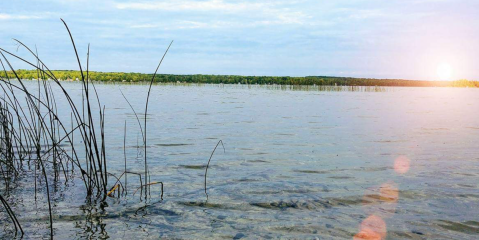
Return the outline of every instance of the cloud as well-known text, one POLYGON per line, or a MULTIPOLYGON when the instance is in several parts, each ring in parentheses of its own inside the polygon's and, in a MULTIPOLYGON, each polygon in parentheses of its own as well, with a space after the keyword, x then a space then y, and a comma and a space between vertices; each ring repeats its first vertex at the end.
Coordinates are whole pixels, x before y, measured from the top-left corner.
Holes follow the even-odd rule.
POLYGON ((37 19, 41 19, 45 17, 33 15, 20 15, 2 14, 0 12, 0 20, 20 20, 37 19))
POLYGON ((244 28, 251 28, 255 27, 275 25, 296 24, 304 24, 301 18, 297 16, 280 15, 276 19, 266 20, 260 20, 244 22, 231 20, 232 21, 179 21, 171 23, 155 24, 147 23, 141 24, 137 24, 129 25, 128 28, 141 29, 158 29, 167 30, 202 29, 221 29, 244 28))
POLYGON ((297 25, 310 24, 310 16, 301 11, 296 8, 290 8, 294 1, 283 1, 279 0, 273 1, 252 2, 246 1, 227 2, 224 0, 209 0, 203 1, 181 0, 169 0, 161 2, 116 3, 116 8, 121 10, 128 11, 133 9, 144 11, 186 11, 188 15, 180 15, 167 22, 152 22, 147 20, 141 21, 131 22, 128 27, 139 29, 159 29, 168 30, 191 29, 229 29, 250 28, 275 25, 297 25), (204 12, 211 13, 221 12, 230 14, 228 16, 216 17, 205 17, 204 12))
MULTIPOLYGON (((61 65, 56 68, 75 68, 64 61, 58 61, 56 54, 72 51, 67 41, 52 45, 51 39, 69 40, 58 18, 64 17, 77 38, 77 44, 83 46, 92 41, 96 56, 93 60, 99 69, 115 71, 152 71, 147 67, 170 39, 176 40, 171 57, 178 62, 187 61, 174 70, 180 73, 207 73, 288 74, 310 75, 321 74, 337 74, 341 71, 346 75, 370 74, 376 76, 394 77, 409 74, 415 78, 428 78, 424 70, 431 58, 451 55, 470 63, 459 64, 450 60, 450 65, 461 66, 475 76, 464 75, 469 78, 478 78, 477 69, 473 65, 479 57, 479 29, 474 27, 479 21, 478 13, 479 0, 419 0, 397 1, 363 0, 131 0, 108 0, 104 1, 82 0, 15 1, 0 0, 0 29, 26 42, 31 42, 52 50, 52 61, 61 65), (125 59, 136 59, 137 65, 125 65, 125 59), (395 74, 402 67, 402 73, 395 74), (53 19, 48 22, 41 19, 53 19)), ((1 34, 0 44, 8 47, 11 42, 8 34, 1 34)), ((435 74, 435 66, 430 67, 435 74)))
POLYGON ((386 13, 380 10, 355 10, 354 12, 349 15, 349 18, 357 20, 360 20, 374 18, 379 18, 391 16, 391 13, 386 13))
POLYGON ((169 29, 186 29, 207 28, 216 28, 220 27, 220 24, 214 23, 209 23, 194 21, 180 21, 175 23, 161 24, 152 24, 148 23, 144 24, 139 24, 131 25, 128 27, 133 28, 142 29, 142 28, 146 29, 151 28, 161 28, 166 30, 169 29))
POLYGON ((153 2, 129 3, 117 3, 115 7, 119 9, 134 10, 154 10, 177 11, 182 11, 186 10, 195 11, 225 11, 232 12, 254 10, 261 9, 267 7, 271 7, 272 3, 267 4, 263 3, 238 2, 236 3, 228 3, 221 0, 194 1, 174 0, 174 1, 170 0, 171 1, 153 2))
POLYGON ((451 0, 416 0, 412 2, 415 4, 426 4, 430 3, 445 2, 451 2, 451 0))
POLYGON ((131 25, 130 28, 155 28, 160 27, 156 24, 137 24, 135 25, 131 25))
POLYGON ((179 12, 183 11, 192 12, 180 21, 170 21, 168 24, 164 23, 154 23, 146 22, 133 24, 128 27, 133 28, 150 28, 173 29, 201 29, 236 28, 253 27, 271 25, 299 25, 306 24, 311 17, 298 9, 292 9, 288 7, 295 1, 283 1, 279 0, 273 1, 253 2, 245 1, 227 2, 223 0, 210 0, 202 1, 180 0, 173 1, 168 0, 162 2, 116 3, 116 8, 121 10, 164 11, 179 12), (202 15, 194 15, 194 12, 199 13, 204 12, 225 13, 232 14, 221 19, 215 18, 206 18, 202 15), (187 16, 198 16, 193 18, 187 16))

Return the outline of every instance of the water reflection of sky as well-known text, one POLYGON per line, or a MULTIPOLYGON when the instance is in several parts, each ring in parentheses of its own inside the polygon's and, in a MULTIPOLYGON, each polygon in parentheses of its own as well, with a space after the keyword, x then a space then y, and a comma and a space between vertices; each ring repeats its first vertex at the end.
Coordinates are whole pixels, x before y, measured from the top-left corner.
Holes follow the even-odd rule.
MULTIPOLYGON (((84 195, 81 184, 60 185, 54 197, 58 202, 54 205, 55 228, 59 238, 88 236, 121 238, 140 237, 144 238, 171 237, 202 238, 206 237, 251 238, 362 238, 370 239, 395 238, 471 238, 478 230, 477 214, 479 162, 477 148, 479 125, 475 106, 479 99, 476 89, 399 88, 384 92, 334 92, 273 90, 258 87, 250 89, 244 87, 207 85, 199 87, 173 86, 154 86, 149 109, 148 155, 152 181, 161 181, 165 183, 164 201, 160 201, 160 185, 152 185, 153 197, 146 208, 136 195, 122 200, 108 199, 108 207, 91 206, 83 202, 84 195), (225 143, 226 153, 218 151, 212 160, 208 174, 208 189, 209 199, 206 204, 203 188, 204 167, 213 148, 220 139, 225 143), (84 213, 92 213, 93 217, 85 218, 84 213)), ((107 157, 110 162, 110 171, 119 175, 123 168, 123 123, 127 121, 127 153, 129 170, 140 172, 144 169, 136 147, 138 132, 136 120, 115 85, 98 85, 97 89, 106 108, 107 157)), ((44 234, 46 214, 44 207, 28 199, 15 206, 29 234, 44 234)), ((120 86, 138 112, 142 112, 146 86, 120 86)), ((31 186, 25 183, 14 191, 19 196, 28 196, 31 186)), ((140 185, 134 175, 128 175, 128 180, 132 190, 140 185)), ((79 84, 65 83, 74 92, 80 92, 79 84)))

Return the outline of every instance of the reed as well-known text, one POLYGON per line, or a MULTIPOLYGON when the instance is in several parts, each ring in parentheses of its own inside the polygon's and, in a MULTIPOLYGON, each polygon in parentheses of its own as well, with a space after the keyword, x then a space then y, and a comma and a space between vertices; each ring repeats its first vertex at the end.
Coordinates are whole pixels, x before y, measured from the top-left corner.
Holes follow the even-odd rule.
POLYGON ((206 197, 206 201, 208 201, 207 186, 207 176, 209 165, 214 154, 216 150, 220 143, 221 143, 222 146, 225 153, 225 150, 224 145, 222 141, 223 140, 220 140, 215 147, 212 152, 209 159, 205 169, 204 182, 204 190, 206 197))
MULTIPOLYGON (((89 44, 86 61, 86 71, 84 72, 72 33, 65 21, 61 19, 69 35, 81 74, 82 94, 81 106, 77 105, 55 75, 39 57, 37 51, 33 51, 21 41, 14 39, 18 44, 34 57, 35 61, 29 61, 0 47, 0 64, 3 70, 3 75, 0 79, 0 86, 3 91, 0 104, 0 172, 5 185, 4 191, 8 194, 10 181, 26 173, 24 167, 25 163, 34 165, 34 171, 35 201, 37 197, 39 187, 46 188, 47 201, 49 212, 49 219, 50 239, 54 236, 52 209, 50 194, 51 181, 56 182, 60 181, 60 175, 66 183, 69 178, 68 166, 72 166, 70 175, 74 175, 73 168, 77 169, 84 185, 87 199, 94 199, 103 201, 117 189, 124 189, 120 179, 109 172, 107 167, 105 132, 105 106, 102 105, 94 84, 89 78, 89 62, 90 48, 89 44), (9 61, 7 56, 15 58, 31 66, 37 71, 38 91, 27 88, 9 61), (67 128, 58 115, 57 98, 58 93, 64 97, 69 105, 71 128, 67 128), (73 138, 75 132, 79 133, 82 144, 78 145, 73 138), (108 181, 111 176, 117 181, 112 188, 108 188, 108 181), (54 93, 52 83, 62 91, 54 93), (43 186, 36 178, 41 175, 43 179, 43 186), (80 148, 84 154, 84 158, 78 155, 80 148)), ((18 220, 8 204, 8 199, 1 198, 2 203, 14 225, 16 232, 23 231, 18 220)), ((140 174, 140 187, 144 185, 140 174)), ((126 157, 125 159, 125 180, 126 178, 126 157)))
MULTIPOLYGON (((144 140, 143 142, 144 146, 144 157, 145 171, 144 175, 145 177, 145 181, 151 181, 148 174, 147 153, 147 118, 149 99, 150 95, 152 86, 158 71, 164 59, 170 48, 173 43, 173 41, 172 40, 167 49, 163 55, 154 73, 150 82, 146 100, 144 118, 144 136, 143 134, 144 140)), ((146 201, 148 191, 145 187, 145 199, 146 201)), ((145 185, 148 187, 151 185, 145 185)))
POLYGON ((19 230, 21 232, 21 236, 19 237, 23 237, 24 233, 24 232, 15 214, 11 209, 9 205, 0 193, 0 200, 6 210, 7 213, 14 225, 15 229, 15 235, 16 237, 19 230))
MULTIPOLYGON (((33 165, 34 198, 37 202, 37 195, 42 193, 41 189, 45 189, 46 201, 48 207, 50 239, 54 237, 52 193, 56 191, 56 184, 62 181, 66 184, 71 179, 79 177, 84 186, 85 201, 89 203, 100 203, 102 207, 106 206, 106 197, 119 197, 128 195, 128 175, 135 175, 139 177, 139 187, 133 192, 133 196, 140 190, 140 201, 148 199, 151 195, 150 186, 161 185, 160 199, 163 200, 164 192, 164 184, 161 180, 152 182, 148 167, 147 144, 147 123, 148 107, 153 84, 159 69, 173 42, 169 44, 150 80, 145 104, 143 125, 139 116, 121 89, 121 93, 135 115, 141 134, 141 143, 137 140, 137 149, 141 144, 144 150, 144 173, 129 171, 126 151, 127 125, 125 120, 123 141, 124 171, 118 176, 108 171, 108 161, 106 153, 105 121, 106 109, 102 104, 94 83, 90 78, 90 43, 86 55, 86 67, 83 66, 71 31, 65 21, 61 19, 69 35, 80 73, 81 91, 81 102, 75 102, 61 82, 40 58, 37 49, 33 50, 19 40, 14 39, 35 61, 30 61, 0 47, 0 63, 2 70, 0 77, 0 87, 4 93, 0 95, 0 178, 4 183, 3 195, 0 191, 0 200, 17 234, 24 235, 24 231, 9 203, 11 183, 19 178, 31 176, 29 167, 33 165), (11 64, 8 58, 14 58, 34 68, 36 72, 36 89, 28 88, 11 64), (66 102, 69 119, 60 117, 57 104, 66 102)), ((205 171, 204 191, 208 200, 206 180, 210 162, 217 147, 221 144, 225 150, 223 142, 219 141, 210 156, 205 171)))

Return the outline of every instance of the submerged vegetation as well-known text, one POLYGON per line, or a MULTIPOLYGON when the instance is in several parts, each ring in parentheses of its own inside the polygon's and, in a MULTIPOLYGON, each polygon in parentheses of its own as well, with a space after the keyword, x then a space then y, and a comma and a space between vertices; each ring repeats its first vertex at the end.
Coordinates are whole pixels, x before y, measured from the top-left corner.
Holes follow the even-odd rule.
MULTIPOLYGON (((416 87, 479 87, 479 81, 462 80, 454 81, 425 81, 413 80, 391 79, 356 78, 344 77, 318 76, 295 77, 283 76, 248 76, 226 75, 184 75, 162 74, 157 74, 153 81, 160 83, 199 83, 222 84, 267 84, 290 85, 309 85, 332 86, 336 85, 341 86, 393 86, 416 87)), ((89 72, 89 78, 94 81, 109 82, 150 82, 154 74, 130 73, 108 72, 89 72)), ((81 71, 57 70, 52 71, 52 73, 60 80, 72 80, 80 81, 82 77, 81 71)), ((37 75, 36 70, 17 70, 16 72, 19 78, 24 79, 36 79, 37 75)))
MULTIPOLYGON (((140 193, 140 200, 147 202, 151 197, 150 186, 161 184, 160 200, 163 200, 164 182, 156 181, 152 182, 148 166, 147 149, 147 121, 149 97, 151 92, 151 86, 155 79, 162 62, 173 42, 169 45, 156 69, 155 74, 150 75, 148 92, 144 92, 146 96, 144 115, 139 114, 130 106, 137 120, 142 136, 137 148, 144 148, 143 156, 144 172, 127 171, 127 157, 125 153, 125 162, 124 171, 118 176, 109 171, 106 151, 105 124, 105 106, 101 103, 99 95, 91 79, 92 74, 89 70, 89 46, 86 59, 86 68, 82 65, 71 33, 66 23, 63 22, 70 36, 80 71, 74 72, 81 83, 81 102, 74 101, 59 79, 65 78, 59 71, 51 71, 39 57, 37 53, 18 40, 14 40, 33 57, 33 61, 26 60, 0 47, 0 60, 1 70, 0 87, 2 91, 0 98, 0 182, 4 183, 0 188, 0 222, 5 223, 2 227, 6 232, 0 234, 0 238, 16 236, 24 237, 25 232, 14 210, 10 207, 11 203, 23 197, 34 198, 35 202, 48 205, 49 236, 52 240, 55 234, 54 221, 55 217, 52 191, 56 191, 58 183, 66 183, 81 179, 85 201, 93 205, 100 204, 104 209, 107 197, 119 198, 127 196, 129 192, 140 193), (15 196, 14 187, 22 179, 34 185, 34 196, 15 196), (37 69, 32 71, 15 71, 8 58, 15 58, 37 69), (138 176, 139 184, 130 192, 127 188, 127 174, 138 176), (26 74, 35 73, 35 89, 24 84, 26 74), (58 112, 59 104, 66 105, 70 114, 68 119, 58 112), (43 194, 46 198, 38 196, 43 194)), ((127 126, 125 120, 124 141, 124 152, 125 148, 127 126)), ((205 174, 205 195, 206 193, 206 172, 205 174)), ((128 99, 123 95, 128 104, 128 99)))

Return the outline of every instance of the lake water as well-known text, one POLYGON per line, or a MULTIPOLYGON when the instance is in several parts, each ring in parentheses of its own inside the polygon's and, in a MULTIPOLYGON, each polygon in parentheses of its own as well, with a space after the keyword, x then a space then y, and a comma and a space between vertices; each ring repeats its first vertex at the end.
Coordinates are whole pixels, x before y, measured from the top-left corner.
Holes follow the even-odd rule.
MULTIPOLYGON (((388 239, 473 239, 479 237, 479 89, 427 88, 386 88, 379 91, 320 91, 313 89, 282 89, 278 87, 225 85, 154 85, 149 106, 147 155, 152 181, 164 181, 164 200, 160 200, 160 185, 151 185, 151 198, 146 202, 133 192, 140 186, 138 176, 128 174, 128 197, 107 198, 107 204, 86 204, 84 187, 79 179, 55 183, 52 192, 55 236, 59 239, 85 238, 140 239, 174 238, 199 239, 212 238, 243 239, 338 239, 351 238, 373 219, 374 227, 383 229, 388 239), (208 202, 204 192, 205 166, 218 140, 224 141, 225 153, 220 146, 212 158, 208 173, 208 202)), ((123 141, 125 120, 127 124, 126 150, 128 170, 140 173, 144 172, 143 151, 137 148, 141 136, 135 116, 117 88, 122 90, 138 113, 143 112, 148 86, 97 84, 97 89, 106 111, 106 142, 109 171, 119 176, 124 169, 123 141)), ((28 238, 49 237, 46 195, 40 190, 36 203, 32 197, 34 190, 31 179, 26 177, 15 182, 9 197, 28 238)), ((64 86, 76 100, 81 98, 81 84, 64 82, 64 86)), ((70 116, 66 103, 58 98, 58 107, 64 122, 69 122, 70 116)), ((3 208, 0 213, 1 229, 12 229, 3 208)))

